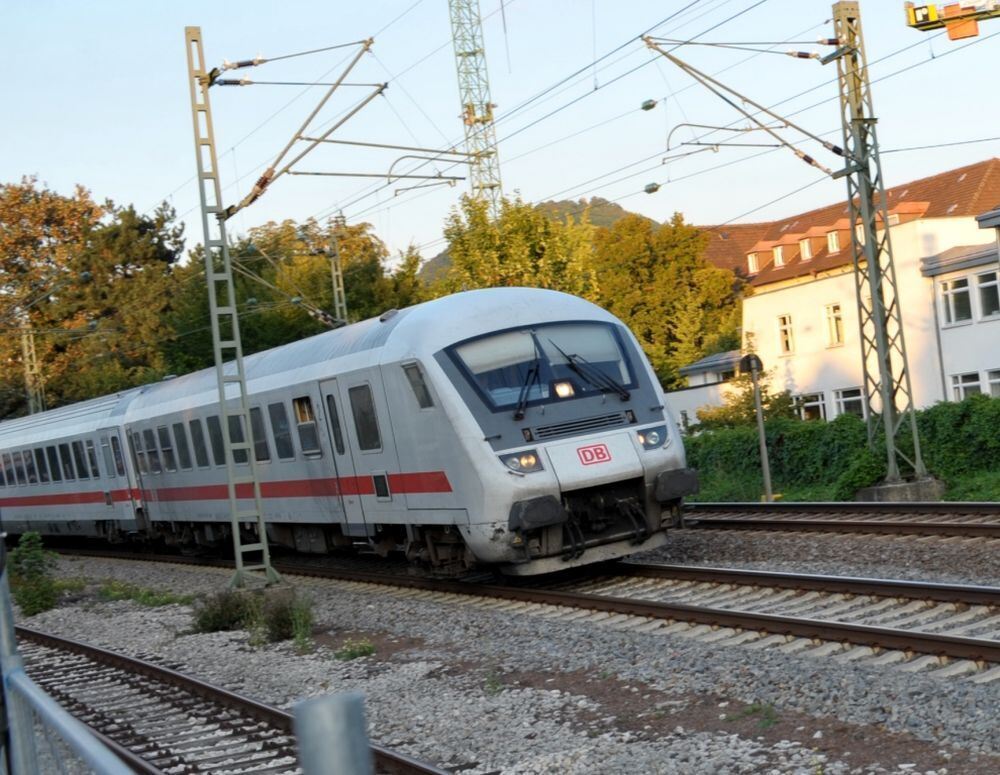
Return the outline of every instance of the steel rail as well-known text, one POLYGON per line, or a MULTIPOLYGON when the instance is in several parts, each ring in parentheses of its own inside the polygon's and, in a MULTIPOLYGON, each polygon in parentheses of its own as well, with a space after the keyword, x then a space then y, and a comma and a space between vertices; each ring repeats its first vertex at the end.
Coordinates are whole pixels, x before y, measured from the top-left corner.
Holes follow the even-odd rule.
POLYGON ((672 620, 747 630, 760 630, 784 635, 841 642, 987 662, 1000 663, 1000 641, 942 635, 911 630, 902 630, 812 619, 664 602, 545 589, 533 589, 432 579, 401 577, 358 571, 336 571, 332 574, 319 568, 281 564, 283 573, 321 577, 471 596, 483 596, 542 605, 562 606, 657 619, 672 620))
POLYGON ((733 516, 684 517, 684 529, 758 530, 798 532, 821 532, 959 537, 977 537, 1000 538, 1000 524, 957 522, 914 522, 823 519, 775 519, 733 516))
MULTIPOLYGON (((293 716, 289 713, 174 670, 103 648, 22 626, 15 627, 18 637, 58 650, 81 654, 100 663, 116 667, 131 673, 143 675, 159 682, 181 688, 194 695, 236 710, 243 715, 272 726, 289 735, 294 735, 293 716)), ((446 771, 380 745, 370 744, 378 771, 401 775, 448 775, 446 771)), ((153 767, 149 772, 161 772, 153 767)))
POLYGON ((903 515, 916 513, 942 515, 973 515, 992 516, 1000 519, 1000 503, 994 502, 970 501, 874 502, 850 501, 803 502, 777 501, 769 503, 752 501, 748 502, 696 502, 684 504, 684 511, 693 515, 703 512, 736 511, 744 513, 762 513, 776 515, 786 513, 874 513, 903 515))
POLYGON ((827 576, 814 574, 801 574, 703 566, 686 566, 619 562, 611 566, 616 575, 652 578, 684 580, 712 583, 724 583, 854 594, 965 603, 971 605, 989 605, 1000 606, 1000 587, 948 584, 856 577, 827 576))

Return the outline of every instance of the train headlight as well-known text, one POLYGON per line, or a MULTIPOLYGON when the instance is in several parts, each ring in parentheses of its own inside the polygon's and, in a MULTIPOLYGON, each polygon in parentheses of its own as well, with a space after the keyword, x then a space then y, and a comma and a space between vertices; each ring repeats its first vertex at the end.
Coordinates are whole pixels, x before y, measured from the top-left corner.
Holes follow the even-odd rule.
POLYGON ((530 473, 544 469, 537 454, 536 450, 526 450, 521 452, 499 456, 500 460, 512 471, 520 473, 530 473))
POLYGON ((666 429, 664 425, 638 431, 637 436, 640 443, 645 450, 654 449, 663 446, 667 438, 666 429))
POLYGON ((574 388, 572 383, 568 381, 561 381, 553 384, 554 391, 558 398, 563 399, 572 397, 575 393, 574 388))

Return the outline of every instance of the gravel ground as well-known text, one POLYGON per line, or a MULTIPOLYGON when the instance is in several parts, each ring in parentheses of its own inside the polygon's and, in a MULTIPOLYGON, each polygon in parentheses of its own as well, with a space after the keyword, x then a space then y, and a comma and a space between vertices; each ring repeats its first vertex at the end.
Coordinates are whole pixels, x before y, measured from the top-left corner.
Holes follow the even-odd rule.
MULTIPOLYGON (((27 619, 25 624, 152 659, 283 707, 320 693, 349 690, 363 691, 372 739, 464 773, 868 773, 994 773, 1000 771, 1000 740, 995 734, 1000 682, 983 686, 764 650, 715 646, 676 636, 617 631, 585 622, 555 622, 535 617, 335 588, 298 579, 315 600, 316 649, 299 655, 289 643, 253 648, 244 632, 192 635, 189 606, 143 608, 133 601, 103 602, 86 592, 55 610, 27 619), (366 638, 376 646, 376 655, 349 661, 335 660, 333 652, 348 638, 366 638)), ((179 593, 204 593, 221 589, 229 573, 220 570, 82 558, 61 559, 60 575, 97 579, 114 578, 179 593)))
POLYGON ((1000 586, 1000 541, 978 538, 952 538, 875 535, 853 535, 822 533, 788 533, 759 531, 690 529, 672 531, 670 543, 660 549, 633 556, 637 561, 733 567, 764 570, 877 577, 910 580, 1000 586))

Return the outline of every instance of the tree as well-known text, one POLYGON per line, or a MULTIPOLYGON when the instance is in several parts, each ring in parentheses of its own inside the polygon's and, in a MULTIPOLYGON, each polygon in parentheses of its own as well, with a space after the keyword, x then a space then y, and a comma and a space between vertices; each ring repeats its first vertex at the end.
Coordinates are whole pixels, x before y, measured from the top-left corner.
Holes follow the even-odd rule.
POLYGON ((695 227, 685 223, 679 213, 661 227, 640 215, 630 214, 597 233, 594 262, 597 290, 594 300, 623 320, 637 336, 659 377, 666 387, 682 386, 683 381, 678 372, 680 367, 706 355, 738 347, 737 327, 739 319, 738 295, 742 284, 731 272, 711 265, 702 256, 708 238, 695 227))
POLYGON ((593 275, 591 261, 593 228, 585 211, 578 221, 570 218, 562 222, 551 220, 542 212, 518 199, 503 199, 500 215, 494 220, 489 217, 488 204, 483 200, 465 196, 449 216, 445 228, 451 264, 445 277, 433 290, 438 294, 468 289, 501 286, 523 286, 548 288, 578 295, 590 295, 593 291, 593 275))
MULTIPOLYGON (((756 408, 751 373, 741 373, 731 384, 733 389, 724 399, 723 405, 715 407, 707 406, 700 408, 696 412, 699 430, 710 430, 750 425, 756 423, 756 408)), ((763 372, 758 375, 763 415, 765 420, 784 418, 790 419, 796 417, 794 400, 789 391, 785 390, 773 394, 769 387, 769 372, 763 372)))

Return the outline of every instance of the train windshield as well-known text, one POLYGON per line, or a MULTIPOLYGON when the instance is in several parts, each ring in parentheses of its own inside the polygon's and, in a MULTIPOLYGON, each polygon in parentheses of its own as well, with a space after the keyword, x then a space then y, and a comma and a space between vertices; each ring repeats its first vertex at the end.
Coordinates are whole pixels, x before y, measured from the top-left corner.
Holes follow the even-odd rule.
POLYGON ((589 322, 540 325, 483 336, 454 346, 451 350, 453 358, 460 364, 467 377, 494 410, 518 409, 538 403, 611 393, 627 398, 629 390, 636 386, 634 375, 618 331, 609 324, 589 322))

